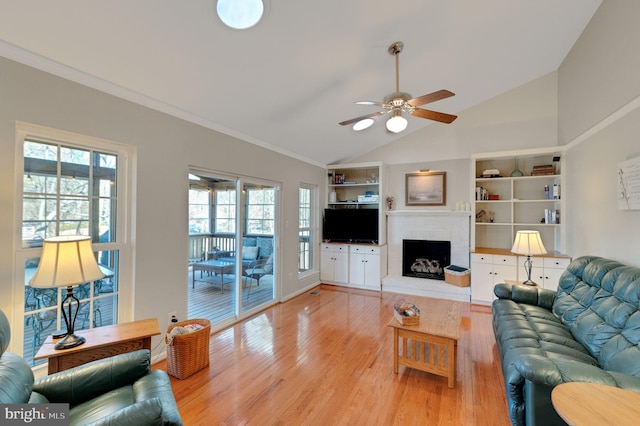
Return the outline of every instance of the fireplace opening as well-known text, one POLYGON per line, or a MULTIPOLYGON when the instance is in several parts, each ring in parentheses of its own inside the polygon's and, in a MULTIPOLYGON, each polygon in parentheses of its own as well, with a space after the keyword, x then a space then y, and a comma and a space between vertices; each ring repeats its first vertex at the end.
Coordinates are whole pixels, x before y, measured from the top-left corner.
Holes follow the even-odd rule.
POLYGON ((444 268, 451 264, 451 241, 411 240, 403 240, 402 275, 408 277, 441 280, 445 280, 444 268))

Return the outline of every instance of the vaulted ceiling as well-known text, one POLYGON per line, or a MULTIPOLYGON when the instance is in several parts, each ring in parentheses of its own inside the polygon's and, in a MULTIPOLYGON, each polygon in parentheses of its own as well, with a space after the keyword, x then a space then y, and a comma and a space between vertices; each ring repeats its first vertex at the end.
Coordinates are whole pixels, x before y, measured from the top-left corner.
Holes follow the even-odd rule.
POLYGON ((266 13, 261 23, 243 32, 225 27, 215 15, 215 0, 120 0, 98 1, 76 0, 0 0, 0 55, 239 138, 320 165, 349 160, 430 125, 446 125, 410 116, 407 130, 397 135, 386 131, 383 118, 366 130, 357 132, 337 122, 377 111, 379 107, 353 104, 362 100, 380 101, 395 89, 395 60, 387 51, 391 43, 402 40, 405 48, 400 57, 400 90, 418 96, 446 88, 457 95, 424 107, 453 114, 463 114, 465 109, 557 69, 603 0, 323 0, 265 0, 266 13))

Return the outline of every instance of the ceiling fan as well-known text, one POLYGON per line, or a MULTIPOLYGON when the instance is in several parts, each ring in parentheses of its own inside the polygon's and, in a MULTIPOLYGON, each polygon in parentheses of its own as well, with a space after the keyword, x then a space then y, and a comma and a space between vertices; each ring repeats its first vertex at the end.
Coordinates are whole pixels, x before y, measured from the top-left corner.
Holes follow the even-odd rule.
POLYGON ((455 120, 457 116, 440 112, 419 108, 419 106, 438 101, 455 95, 453 93, 445 89, 414 98, 408 93, 399 91, 399 55, 402 51, 404 46, 403 42, 399 41, 394 43, 389 47, 388 52, 396 58, 396 92, 390 94, 384 97, 383 102, 367 101, 356 102, 356 104, 381 106, 383 110, 338 123, 343 126, 355 123, 353 129, 357 131, 363 130, 371 126, 374 122, 374 118, 387 114, 393 114, 387 121, 386 126, 389 131, 394 133, 398 133, 406 129, 407 121, 402 115, 403 112, 419 117, 449 124, 455 120))

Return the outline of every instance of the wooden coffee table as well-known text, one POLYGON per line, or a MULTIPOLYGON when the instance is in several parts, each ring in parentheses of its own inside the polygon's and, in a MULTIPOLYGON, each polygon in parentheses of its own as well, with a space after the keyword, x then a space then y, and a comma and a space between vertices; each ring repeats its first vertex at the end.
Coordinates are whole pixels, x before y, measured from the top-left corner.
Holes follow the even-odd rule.
POLYGON ((394 329, 394 345, 393 372, 398 374, 398 364, 448 378, 448 388, 455 388, 457 353, 457 343, 460 337, 461 309, 461 303, 456 301, 423 297, 412 296, 407 298, 407 302, 414 304, 421 310, 420 324, 412 326, 401 325, 393 316, 387 325, 394 329))

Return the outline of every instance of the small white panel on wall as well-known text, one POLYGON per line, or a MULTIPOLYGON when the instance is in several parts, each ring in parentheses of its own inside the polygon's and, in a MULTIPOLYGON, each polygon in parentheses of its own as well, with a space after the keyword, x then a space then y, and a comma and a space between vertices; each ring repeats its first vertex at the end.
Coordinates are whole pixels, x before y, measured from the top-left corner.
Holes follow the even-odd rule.
POLYGON ((618 209, 623 210, 640 210, 640 156, 632 159, 624 161, 618 163, 618 209))

